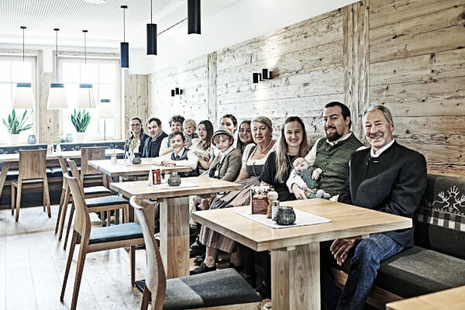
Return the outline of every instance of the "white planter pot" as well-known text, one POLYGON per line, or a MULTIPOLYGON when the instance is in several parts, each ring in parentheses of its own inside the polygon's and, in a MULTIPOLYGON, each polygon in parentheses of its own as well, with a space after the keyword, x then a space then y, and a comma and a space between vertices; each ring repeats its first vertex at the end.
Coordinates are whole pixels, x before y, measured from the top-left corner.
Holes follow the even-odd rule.
POLYGON ((84 132, 77 132, 76 135, 76 141, 77 143, 81 143, 84 142, 86 133, 84 132))
POLYGON ((10 144, 15 145, 17 145, 19 141, 20 134, 11 134, 9 135, 10 137, 10 144))

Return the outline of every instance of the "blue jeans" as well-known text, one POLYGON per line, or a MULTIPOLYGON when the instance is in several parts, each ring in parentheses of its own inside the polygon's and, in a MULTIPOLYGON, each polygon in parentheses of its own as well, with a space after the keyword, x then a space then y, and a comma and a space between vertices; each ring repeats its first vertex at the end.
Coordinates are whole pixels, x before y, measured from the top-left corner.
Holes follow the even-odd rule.
POLYGON ((378 270, 380 266, 380 262, 402 251, 405 248, 389 237, 383 234, 373 234, 368 238, 363 240, 356 246, 347 281, 343 292, 337 287, 329 270, 329 266, 326 261, 322 261, 321 266, 321 282, 322 300, 328 309, 341 309, 345 310, 350 309, 364 309, 366 301, 377 275, 378 270))

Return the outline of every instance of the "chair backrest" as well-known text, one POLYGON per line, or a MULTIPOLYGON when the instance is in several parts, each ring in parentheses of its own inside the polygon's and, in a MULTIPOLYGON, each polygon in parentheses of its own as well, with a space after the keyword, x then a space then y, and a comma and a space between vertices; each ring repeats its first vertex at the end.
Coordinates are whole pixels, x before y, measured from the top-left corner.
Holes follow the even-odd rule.
POLYGON ((134 196, 130 200, 130 205, 134 208, 134 212, 139 221, 139 224, 142 230, 146 249, 146 277, 145 284, 152 294, 152 310, 157 309, 155 310, 163 309, 163 303, 165 298, 166 288, 166 275, 158 245, 153 234, 153 230, 149 228, 148 222, 148 216, 145 206, 151 203, 141 200, 134 196))
POLYGON ((83 180, 84 180, 85 175, 89 175, 102 174, 102 172, 90 166, 89 167, 88 161, 91 160, 96 160, 105 159, 105 147, 84 147, 82 148, 81 149, 81 184, 84 184, 83 180))
POLYGON ((64 156, 58 155, 57 158, 59 163, 62 170, 63 178, 63 189, 67 190, 67 183, 65 178, 64 177, 65 174, 68 173, 66 162, 63 157, 64 156))
POLYGON ((78 182, 78 184, 81 190, 82 194, 83 197, 84 195, 83 186, 81 182, 80 174, 76 163, 75 161, 68 158, 67 160, 66 160, 71 170, 71 172, 72 176, 76 178, 78 182))
POLYGON ((30 179, 47 179, 46 168, 46 154, 47 150, 19 150, 19 173, 18 178, 19 180, 30 179))
POLYGON ((74 230, 81 234, 81 242, 85 242, 89 238, 90 234, 91 226, 90 218, 88 213, 87 208, 82 191, 77 178, 71 177, 66 173, 64 177, 71 190, 73 197, 73 201, 75 206, 76 214, 74 224, 74 230))

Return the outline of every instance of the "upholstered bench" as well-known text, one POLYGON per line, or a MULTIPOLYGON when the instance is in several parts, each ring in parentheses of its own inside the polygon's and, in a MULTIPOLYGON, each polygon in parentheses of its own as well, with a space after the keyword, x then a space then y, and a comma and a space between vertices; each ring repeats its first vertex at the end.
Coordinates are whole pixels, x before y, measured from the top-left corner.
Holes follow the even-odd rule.
MULTIPOLYGON (((386 303, 393 301, 465 285, 465 178, 435 175, 428 175, 428 183, 426 193, 419 209, 414 218, 415 236, 415 245, 383 262, 382 263, 371 295, 368 302, 376 307, 384 309, 386 303)), ((346 274, 339 271, 333 270, 337 280, 341 284, 345 282, 346 274)), ((349 267, 348 263, 343 269, 346 273, 349 267)))

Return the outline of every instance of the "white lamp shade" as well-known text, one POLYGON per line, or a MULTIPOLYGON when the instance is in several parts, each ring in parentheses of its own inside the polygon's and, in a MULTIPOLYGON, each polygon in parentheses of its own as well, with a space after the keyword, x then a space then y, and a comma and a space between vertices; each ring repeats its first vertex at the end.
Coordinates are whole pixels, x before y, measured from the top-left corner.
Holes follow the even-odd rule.
POLYGON ((31 83, 17 83, 17 88, 16 86, 13 104, 13 109, 34 109, 35 102, 31 86, 31 83))
POLYGON ((64 86, 64 84, 60 83, 51 83, 50 86, 49 94, 47 104, 47 109, 50 110, 66 109, 68 107, 64 86))
POLYGON ((82 109, 89 109, 96 108, 96 102, 95 97, 93 92, 93 88, 92 84, 80 84, 78 101, 77 108, 82 109))
POLYGON ((107 99, 101 99, 100 104, 98 108, 99 116, 100 119, 113 119, 114 117, 113 107, 109 100, 107 99))

